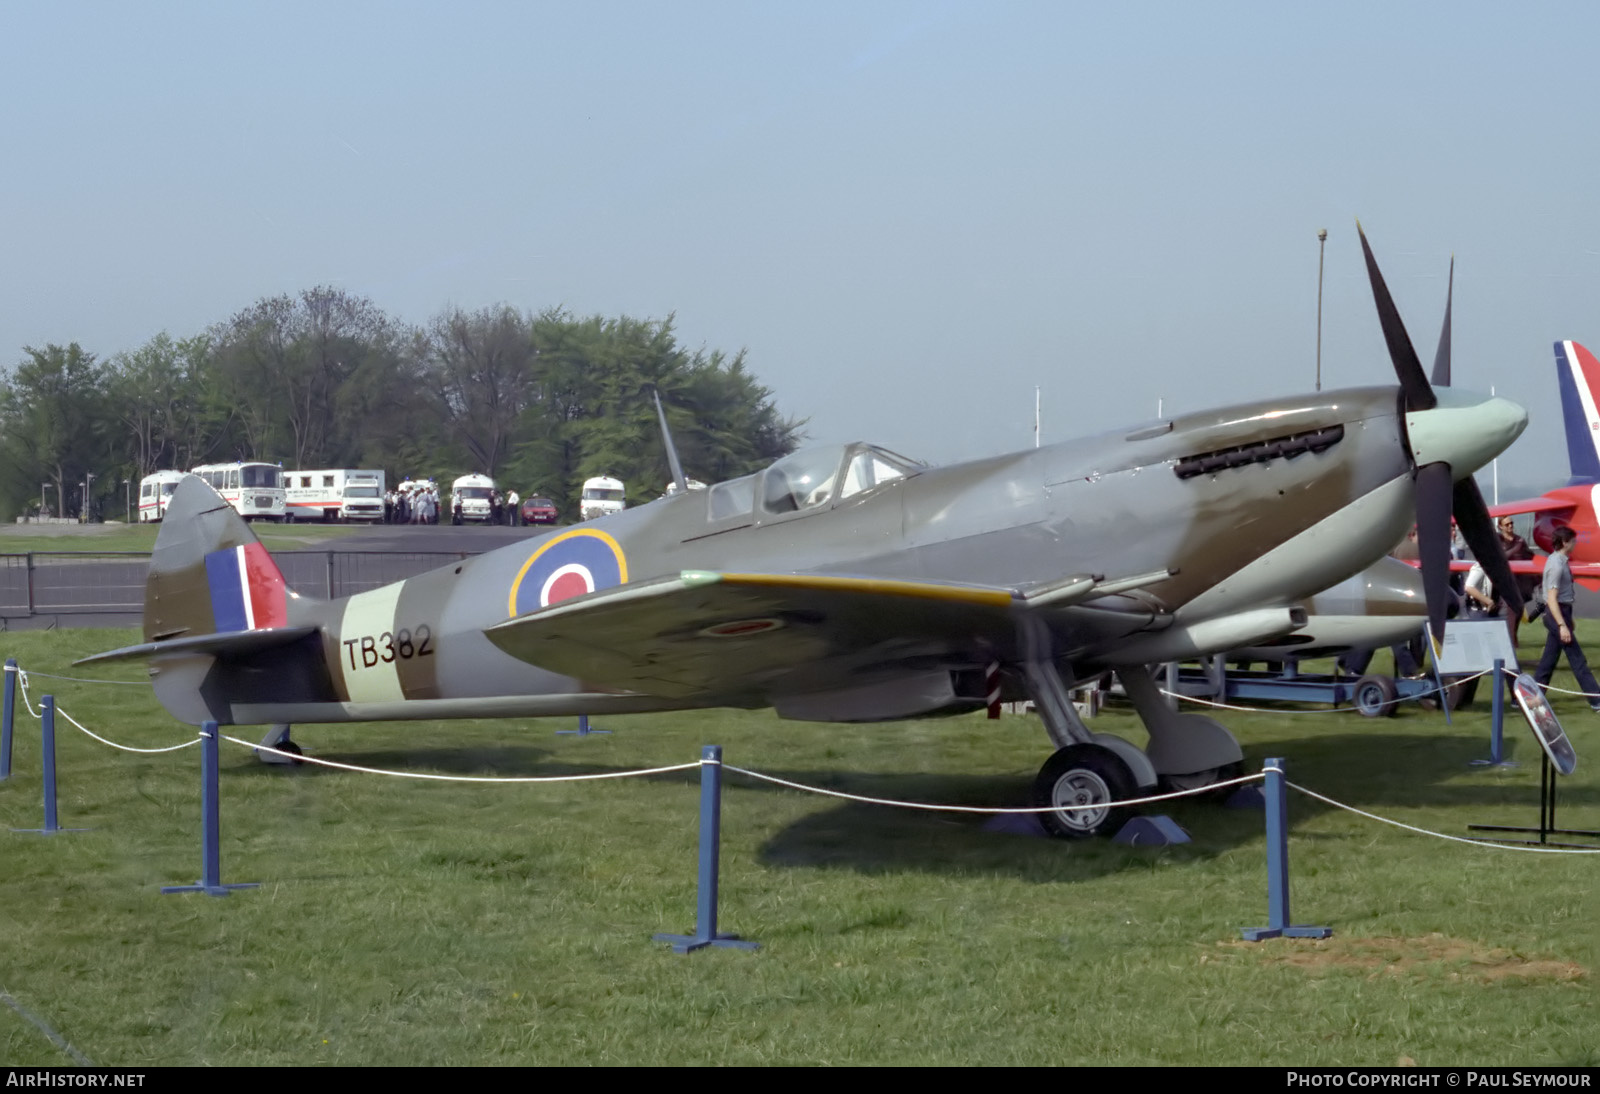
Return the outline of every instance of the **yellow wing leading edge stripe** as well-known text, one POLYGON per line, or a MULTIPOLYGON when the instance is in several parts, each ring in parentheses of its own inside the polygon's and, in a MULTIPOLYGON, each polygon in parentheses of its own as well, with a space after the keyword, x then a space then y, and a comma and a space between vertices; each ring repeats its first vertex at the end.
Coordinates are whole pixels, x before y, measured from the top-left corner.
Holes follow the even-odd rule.
MULTIPOLYGON (((1000 607, 1008 607, 1017 601, 1012 591, 899 580, 818 575, 798 575, 739 573, 721 573, 714 576, 724 584, 787 588, 898 596, 1000 607)), ((705 583, 704 572, 686 571, 683 576, 687 584, 705 583)))

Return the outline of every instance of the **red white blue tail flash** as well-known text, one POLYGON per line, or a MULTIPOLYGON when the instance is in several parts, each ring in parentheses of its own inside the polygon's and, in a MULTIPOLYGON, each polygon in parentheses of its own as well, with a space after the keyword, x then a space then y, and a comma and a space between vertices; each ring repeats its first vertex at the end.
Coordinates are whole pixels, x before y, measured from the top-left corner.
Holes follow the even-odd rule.
POLYGON ((205 563, 216 629, 219 633, 280 627, 286 624, 286 588, 281 574, 263 546, 257 542, 246 545, 212 552, 206 556, 205 563))
POLYGON ((1596 393, 1600 391, 1600 363, 1591 352, 1576 342, 1568 340, 1554 344, 1571 472, 1570 485, 1600 483, 1600 411, 1596 393))

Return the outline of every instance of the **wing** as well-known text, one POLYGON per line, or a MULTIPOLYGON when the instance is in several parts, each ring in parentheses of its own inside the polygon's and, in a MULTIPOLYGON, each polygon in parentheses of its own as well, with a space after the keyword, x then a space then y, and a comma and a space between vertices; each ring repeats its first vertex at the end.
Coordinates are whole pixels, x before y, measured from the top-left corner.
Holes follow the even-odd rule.
POLYGON ((1531 513, 1543 513, 1572 512, 1577 508, 1573 501, 1559 498, 1541 497, 1503 503, 1489 507, 1489 514, 1495 518, 1531 513))
POLYGON ((1036 609, 1049 615, 1053 626, 1069 618, 1113 634, 1128 634, 1148 624, 1153 613, 1146 605, 1114 594, 1170 576, 1166 572, 1110 582, 1085 574, 1029 590, 835 575, 685 572, 677 576, 610 589, 568 600, 488 628, 485 636, 511 655, 554 672, 610 688, 678 698, 799 693, 861 683, 874 676, 1017 657, 1019 612, 1036 609), (1093 597, 1110 607, 1080 604, 1093 597))
MULTIPOLYGON (((1545 555, 1531 560, 1509 560, 1508 565, 1514 574, 1542 576, 1545 562, 1545 555)), ((1569 568, 1574 578, 1592 579, 1600 577, 1600 563, 1569 562, 1569 568)), ((1469 572, 1476 564, 1470 560, 1452 560, 1450 566, 1451 572, 1462 573, 1469 572)))

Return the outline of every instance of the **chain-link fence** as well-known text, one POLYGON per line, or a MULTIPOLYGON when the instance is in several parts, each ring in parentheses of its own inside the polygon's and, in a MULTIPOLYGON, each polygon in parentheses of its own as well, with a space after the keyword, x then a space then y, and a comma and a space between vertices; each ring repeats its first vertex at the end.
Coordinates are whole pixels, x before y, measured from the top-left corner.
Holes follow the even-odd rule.
MULTIPOLYGON (((0 616, 142 613, 149 554, 138 552, 33 552, 0 555, 0 616)), ((401 552, 302 550, 277 552, 273 555, 291 589, 306 595, 327 598, 341 597, 372 589, 468 558, 473 552, 401 552)))

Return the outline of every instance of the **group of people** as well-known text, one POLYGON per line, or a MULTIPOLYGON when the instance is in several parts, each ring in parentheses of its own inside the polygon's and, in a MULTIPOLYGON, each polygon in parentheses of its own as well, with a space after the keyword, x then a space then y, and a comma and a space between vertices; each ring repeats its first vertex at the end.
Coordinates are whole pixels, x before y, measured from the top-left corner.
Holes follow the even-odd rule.
POLYGON ((490 523, 517 526, 522 525, 521 499, 514 490, 504 495, 498 490, 494 490, 490 497, 490 523))
POLYGON ((438 488, 431 482, 407 483, 386 492, 384 499, 384 523, 389 524, 437 524, 439 520, 440 504, 438 488))
MULTIPOLYGON (((497 489, 491 490, 487 499, 489 510, 488 524, 518 526, 522 524, 520 509, 520 499, 515 490, 506 495, 497 489)), ((464 498, 458 493, 452 497, 452 524, 461 525, 465 522, 464 498)))

